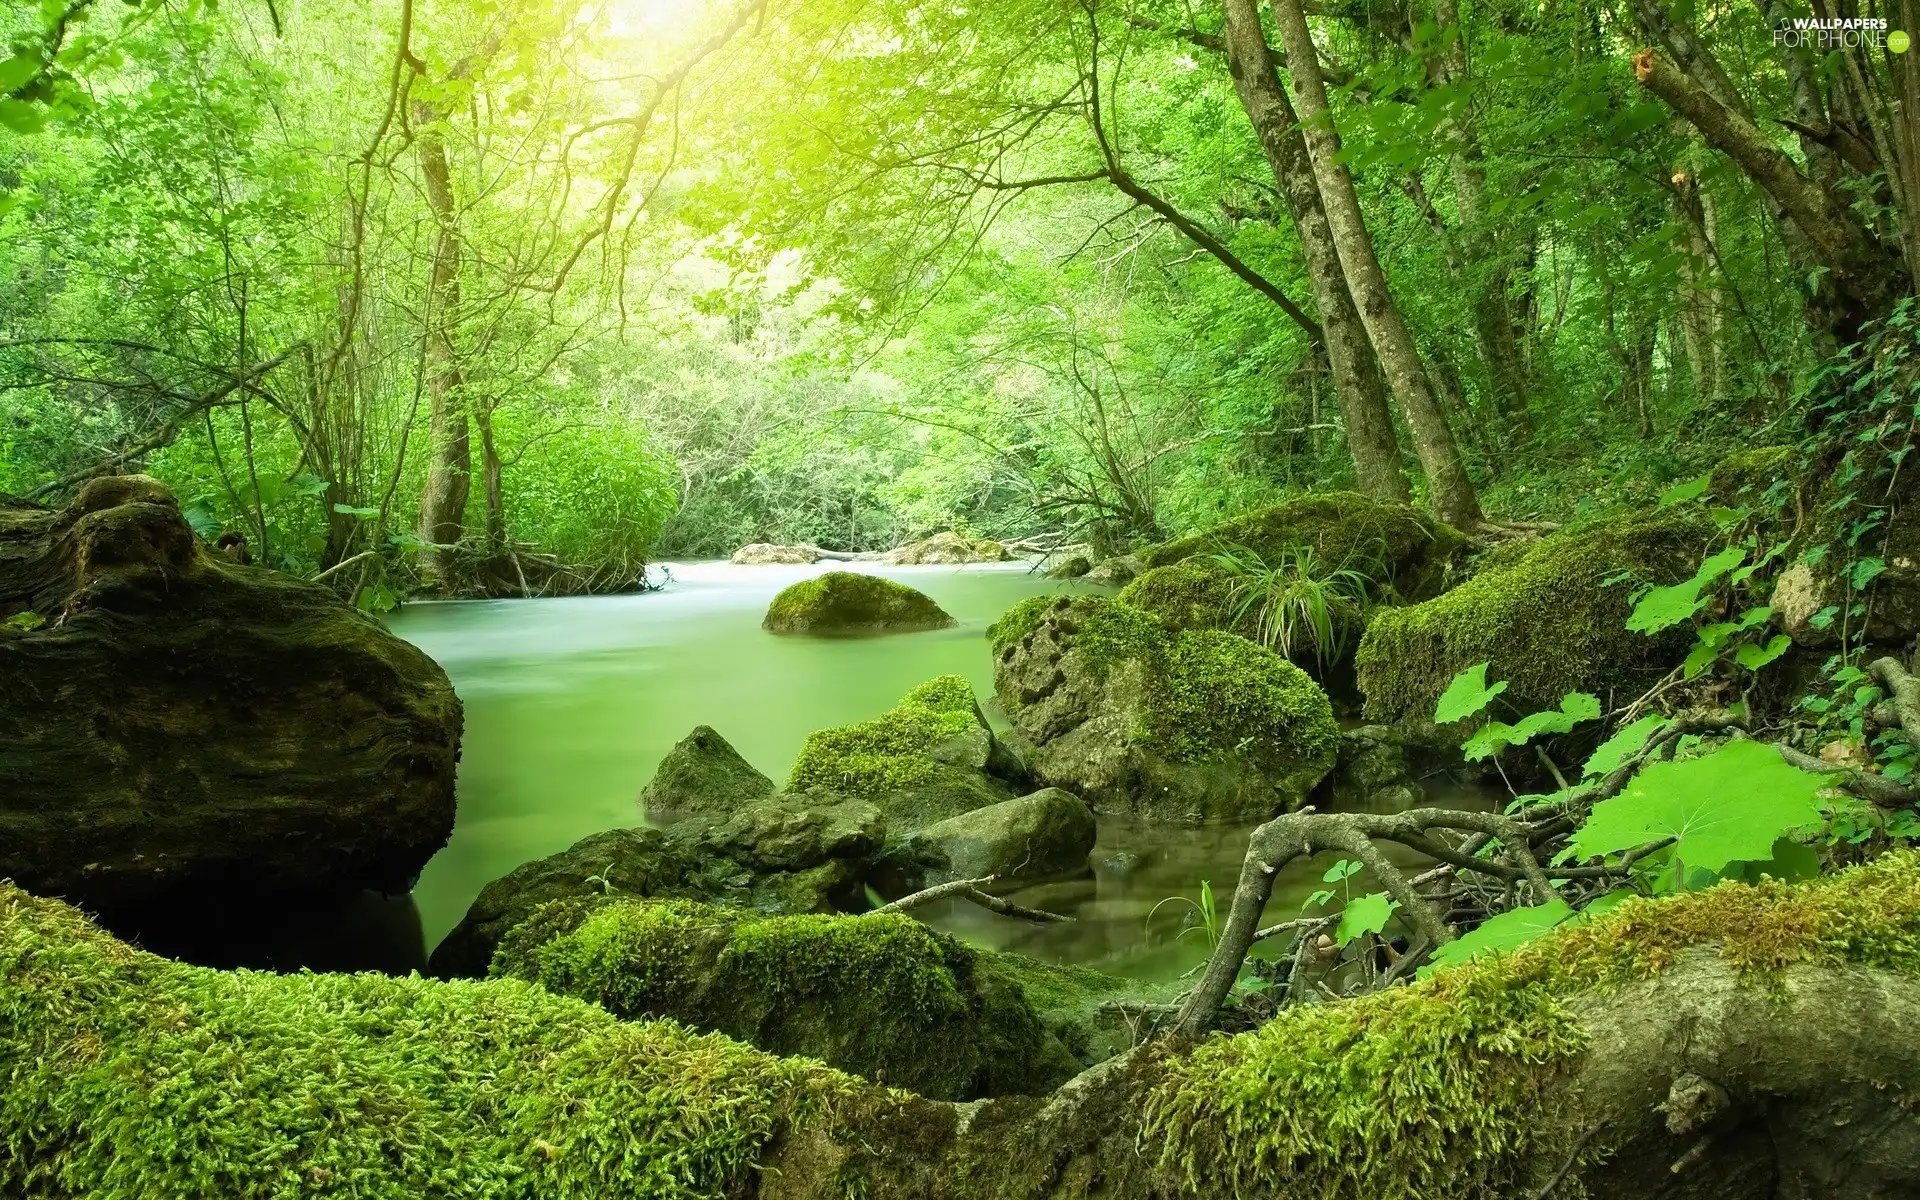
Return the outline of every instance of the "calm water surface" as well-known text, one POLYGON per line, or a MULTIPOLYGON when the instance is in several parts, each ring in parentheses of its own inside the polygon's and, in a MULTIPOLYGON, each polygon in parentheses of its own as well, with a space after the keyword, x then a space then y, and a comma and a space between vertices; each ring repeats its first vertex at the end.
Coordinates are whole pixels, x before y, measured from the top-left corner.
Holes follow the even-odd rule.
MULTIPOLYGON (((671 566, 671 582, 659 592, 630 596, 419 604, 394 615, 391 627, 441 663, 465 704, 466 722, 458 784, 459 815, 451 842, 426 867, 414 895, 429 947, 454 926, 483 885, 525 862, 549 855, 596 831, 641 823, 636 796, 662 757, 697 724, 714 726, 758 769, 780 782, 813 729, 876 717, 914 685, 946 672, 969 678, 984 701, 993 694, 985 626, 1020 598, 1071 588, 1030 572, 1026 563, 931 568, 833 564, 801 567, 701 563, 671 566), (872 638, 820 639, 772 636, 758 626, 767 605, 784 586, 830 569, 869 570, 922 589, 960 622, 955 629, 872 638)), ((1072 924, 1034 926, 962 904, 922 909, 925 919, 970 941, 1145 977, 1177 975, 1204 957, 1207 946, 1194 903, 1208 879, 1225 907, 1234 885, 1250 825, 1180 829, 1105 818, 1087 877, 1024 889, 1016 899, 1077 917, 1072 924)), ((1334 855, 1283 872, 1268 919, 1295 916, 1334 855)))

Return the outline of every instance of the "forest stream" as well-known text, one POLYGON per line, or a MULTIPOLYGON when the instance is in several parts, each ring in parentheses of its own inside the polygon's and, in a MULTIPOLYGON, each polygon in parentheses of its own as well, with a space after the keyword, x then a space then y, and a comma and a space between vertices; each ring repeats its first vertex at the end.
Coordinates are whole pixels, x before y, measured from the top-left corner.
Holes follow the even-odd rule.
MULTIPOLYGON (((666 585, 656 592, 621 596, 410 604, 389 625, 442 664, 465 703, 467 724, 458 779, 459 810, 453 838, 427 865, 413 894, 428 949, 457 923, 484 884, 600 830, 640 822, 635 798, 658 762, 695 724, 712 725, 769 777, 784 778, 807 736, 816 729, 876 717, 915 684, 946 673, 966 677, 985 704, 994 692, 984 628, 1009 606, 1031 595, 1095 588, 1048 580, 1024 563, 872 568, 925 592, 960 622, 955 628, 881 638, 779 638, 759 628, 769 600, 790 583, 845 565, 753 566, 700 562, 664 566, 666 585)), ((1030 925, 953 899, 918 910, 923 920, 973 943, 1155 981, 1179 976, 1206 958, 1209 942, 1196 903, 1206 879, 1224 904, 1240 869, 1252 823, 1224 822, 1168 833, 1150 821, 1103 815, 1089 873, 1008 892, 1015 902, 1075 917, 1071 923, 1030 925)), ((1270 922, 1297 916, 1338 852, 1294 862, 1280 877, 1267 911, 1270 922)), ((1491 805, 1491 796, 1441 780, 1425 788, 1432 802, 1475 808, 1491 805)), ((986 705, 997 726, 1005 723, 995 704, 986 705)))

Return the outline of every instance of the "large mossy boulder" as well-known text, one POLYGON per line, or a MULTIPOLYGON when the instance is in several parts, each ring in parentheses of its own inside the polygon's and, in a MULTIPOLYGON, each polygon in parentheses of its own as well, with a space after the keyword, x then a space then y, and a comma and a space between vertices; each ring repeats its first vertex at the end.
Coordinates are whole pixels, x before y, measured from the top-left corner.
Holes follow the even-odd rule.
POLYGON ((430 971, 445 978, 483 975, 502 937, 544 903, 608 894, 693 900, 776 914, 826 912, 855 901, 871 865, 885 843, 885 826, 877 807, 857 799, 817 794, 804 797, 782 797, 748 805, 717 825, 687 820, 668 829, 622 828, 590 835, 559 853, 524 864, 484 887, 461 921, 431 954, 430 971))
POLYGON ((1378 591, 1390 590, 1401 599, 1416 601, 1437 595, 1466 554, 1470 544, 1462 534, 1410 505, 1383 501, 1352 492, 1306 494, 1273 507, 1239 516, 1210 529, 1151 548, 1141 556, 1147 569, 1166 567, 1215 552, 1247 554, 1271 564, 1305 549, 1323 570, 1354 570, 1373 580, 1378 591))
POLYGON ((369 888, 402 893, 451 832, 462 711, 450 683, 433 660, 317 585, 214 557, 202 549, 166 487, 144 475, 91 480, 63 511, 12 501, 0 505, 0 791, 0 876, 149 929, 175 907, 243 906, 265 897, 319 899, 369 888))
POLYGON ((736 550, 729 560, 736 565, 810 565, 819 561, 822 556, 819 548, 808 544, 788 545, 769 543, 751 543, 736 550))
POLYGON ((763 619, 763 628, 779 634, 858 635, 920 631, 953 627, 957 622, 928 597, 912 588, 872 574, 832 571, 788 587, 776 596, 763 619))
POLYGON ((1029 748, 1026 763, 1039 782, 1073 791, 1098 811, 1128 812, 1171 821, 1257 820, 1298 805, 1331 768, 1340 733, 1325 692, 1297 666, 1247 639, 1215 630, 1174 631, 1150 615, 1117 601, 1091 597, 1040 597, 1017 605, 991 627, 997 695, 1029 748))
POLYGON ((870 721, 816 731, 808 737, 786 783, 789 793, 825 792, 865 798, 878 805, 893 831, 899 833, 1012 798, 1011 784, 1024 776, 1024 766, 993 735, 966 680, 949 674, 915 687, 885 714, 870 721))
POLYGON ((640 807, 648 820, 659 824, 685 819, 724 819, 743 808, 774 794, 775 783, 750 765, 716 730, 701 724, 667 753, 640 794, 640 807))
POLYGON ((1522 713, 1558 707, 1564 694, 1576 691, 1596 694, 1607 708, 1629 701, 1681 660, 1693 634, 1685 627, 1653 636, 1627 630, 1631 593, 1640 584, 1669 585, 1693 575, 1715 534, 1711 526, 1695 517, 1671 510, 1589 523, 1495 552, 1470 580, 1437 598, 1417 605, 1379 610, 1372 616, 1356 656, 1358 680, 1370 720, 1430 726, 1437 700, 1458 672, 1486 661, 1488 680, 1508 683, 1501 702, 1522 713))
POLYGON ((774 917, 684 902, 597 898, 544 907, 506 936, 492 964, 492 974, 537 982, 550 991, 589 1000, 624 1018, 668 1017, 704 1030, 719 1032, 773 1053, 813 1057, 844 1070, 941 1100, 1047 1091, 1078 1071, 1081 1063, 1049 1035, 1021 990, 994 973, 976 971, 980 954, 902 914, 774 917))

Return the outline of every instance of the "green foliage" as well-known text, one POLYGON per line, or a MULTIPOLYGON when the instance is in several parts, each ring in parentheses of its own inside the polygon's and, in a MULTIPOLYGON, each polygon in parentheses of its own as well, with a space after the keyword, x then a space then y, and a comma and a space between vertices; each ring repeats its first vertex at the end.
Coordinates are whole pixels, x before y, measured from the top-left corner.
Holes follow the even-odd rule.
POLYGON ((455 1189, 460 1195, 553 1197, 616 1193, 656 1200, 712 1200, 747 1185, 751 1166, 781 1129, 818 1121, 858 1087, 857 1081, 810 1060, 778 1058, 717 1035, 699 1035, 672 1021, 622 1022, 600 1008, 517 980, 446 982, 371 974, 277 974, 195 968, 142 953, 108 937, 70 908, 0 884, 0 1125, 0 1192, 25 1196, 73 1193, 107 1200, 338 1191, 397 1200, 455 1189))
POLYGON ((1252 639, 1290 659, 1310 658, 1322 673, 1348 656, 1351 644, 1364 621, 1369 590, 1377 585, 1364 570, 1325 562, 1311 546, 1286 547, 1270 560, 1250 548, 1234 546, 1207 556, 1229 581, 1225 600, 1230 615, 1225 628, 1247 630, 1252 639))
POLYGON ((1464 756, 1471 761, 1490 757, 1511 746, 1525 745, 1536 736, 1547 733, 1560 734, 1570 732, 1576 724, 1600 718, 1601 710, 1598 698, 1584 693, 1571 693, 1562 699, 1560 709, 1531 713, 1512 725, 1497 721, 1489 721, 1475 732, 1462 747, 1464 756))
POLYGON ((1383 930, 1392 913, 1399 907, 1398 902, 1390 900, 1384 892, 1367 894, 1351 900, 1344 906, 1334 936, 1336 945, 1344 947, 1365 934, 1376 934, 1383 930))
POLYGON ((1488 685, 1485 678, 1489 662, 1482 662, 1458 672, 1438 699, 1433 719, 1436 724, 1446 724, 1469 717, 1481 711, 1496 697, 1507 689, 1508 684, 1504 680, 1488 685))
POLYGON ((1676 838, 1672 853, 1690 869, 1718 873, 1731 862, 1768 860, 1776 838, 1820 820, 1820 777, 1787 765, 1769 745, 1738 739, 1703 757, 1654 764, 1644 769, 1618 796, 1599 802, 1572 840, 1573 853, 1582 859, 1619 853, 1667 838, 1676 838))
POLYGON ((969 683, 959 676, 943 676, 917 686, 883 716, 871 721, 817 731, 809 735, 792 769, 786 788, 796 792, 817 788, 864 796, 875 796, 930 783, 939 777, 938 767, 925 753, 941 742, 974 729, 978 724, 976 703, 969 683))
POLYGON ((1435 971, 1467 962, 1484 953, 1509 953, 1575 917, 1574 909, 1556 896, 1545 903, 1511 909, 1489 918, 1467 934, 1438 948, 1417 974, 1422 980, 1435 971))

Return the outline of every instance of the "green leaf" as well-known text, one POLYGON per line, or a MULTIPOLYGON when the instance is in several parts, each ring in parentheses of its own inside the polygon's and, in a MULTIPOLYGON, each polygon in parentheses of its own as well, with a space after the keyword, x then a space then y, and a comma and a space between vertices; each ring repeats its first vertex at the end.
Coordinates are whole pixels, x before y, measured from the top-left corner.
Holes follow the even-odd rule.
POLYGON ((1781 657, 1791 645, 1791 638, 1784 634, 1778 634, 1763 647, 1753 644, 1749 644, 1739 647, 1735 654, 1735 660, 1738 665, 1751 671, 1756 671, 1781 657))
POLYGON ((1465 669, 1455 675, 1438 701, 1434 717, 1435 725, 1445 725, 1472 715, 1484 709, 1489 702, 1508 688, 1507 682, 1503 681, 1488 685, 1485 678, 1489 662, 1482 662, 1465 669))
POLYGON ((1886 564, 1881 558, 1864 558, 1855 563, 1852 568, 1849 577, 1852 588, 1856 591, 1865 590, 1873 580, 1886 571, 1886 564))
POLYGON ((1511 951, 1532 941, 1573 917, 1575 911, 1563 900, 1555 898, 1544 904, 1510 910, 1490 918, 1470 933, 1439 948, 1417 974, 1423 979, 1433 971, 1466 962, 1483 953, 1511 951))
POLYGON ((37 612, 29 610, 16 613, 6 619, 3 624, 5 628, 23 632, 30 632, 44 626, 46 622, 45 618, 37 612))
POLYGON ((1583 766, 1583 777, 1602 777, 1612 772, 1630 755, 1640 750, 1651 735, 1665 723, 1665 718, 1656 714, 1642 718, 1622 728, 1598 747, 1583 766))
POLYGON ((358 507, 336 503, 333 507, 333 511, 340 514, 349 515, 364 519, 378 516, 380 511, 378 507, 358 507))
POLYGON ((1831 626, 1835 617, 1840 611, 1840 607, 1836 605, 1829 605, 1816 612, 1809 620, 1809 624, 1816 629, 1825 630, 1831 626))
POLYGON ((1612 911, 1628 900, 1635 898, 1640 894, 1630 888, 1620 888, 1599 897, 1589 903, 1579 913, 1584 918, 1598 917, 1612 911))
POLYGON ((1359 897, 1348 903, 1342 913, 1335 935, 1336 945, 1345 946, 1363 934, 1380 932, 1393 912, 1399 907, 1397 902, 1391 901, 1382 891, 1359 897))
POLYGON ((1476 732, 1463 747, 1463 755, 1470 760, 1484 759, 1512 745, 1523 745, 1542 733, 1567 733, 1578 723, 1597 718, 1601 714, 1598 698, 1586 693, 1570 693, 1562 699, 1561 709, 1532 713, 1511 726, 1494 720, 1476 732))
POLYGON ((1654 764, 1641 772, 1620 795, 1596 804, 1586 824, 1573 835, 1572 846, 1579 859, 1615 854, 1667 837, 1678 838, 1675 853, 1691 868, 1718 872, 1732 861, 1753 861, 1770 857, 1775 839, 1819 819, 1821 777, 1789 766, 1770 745, 1738 739, 1705 757, 1654 764))
POLYGON ((1362 864, 1356 860, 1342 859, 1327 870, 1323 876, 1323 881, 1330 883, 1336 883, 1341 882, 1358 873, 1362 868, 1362 864))
POLYGON ((1336 893, 1328 889, 1320 889, 1312 893, 1302 905, 1302 910, 1313 907, 1320 907, 1331 901, 1335 897, 1336 893))
POLYGON ((1711 475, 1705 475, 1680 483, 1662 493, 1658 501, 1658 507, 1662 509, 1694 499, 1703 495, 1711 485, 1711 475))
POLYGON ((1682 665, 1682 680, 1691 680, 1719 659, 1719 652, 1716 647, 1703 640, 1697 642, 1689 652, 1682 665))
POLYGON ((1743 548, 1732 547, 1706 559, 1692 578, 1679 584, 1652 588, 1638 602, 1626 623, 1627 630, 1652 634, 1685 622, 1707 604, 1700 591, 1739 565, 1747 555, 1743 548))

